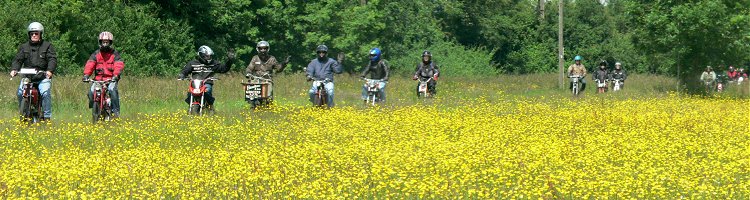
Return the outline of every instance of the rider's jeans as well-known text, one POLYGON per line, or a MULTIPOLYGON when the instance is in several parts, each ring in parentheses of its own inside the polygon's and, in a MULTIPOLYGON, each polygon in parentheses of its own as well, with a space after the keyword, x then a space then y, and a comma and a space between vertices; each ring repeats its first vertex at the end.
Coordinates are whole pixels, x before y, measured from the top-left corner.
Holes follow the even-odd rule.
MULTIPOLYGON (((49 79, 44 79, 39 83, 38 88, 39 92, 41 95, 42 101, 43 117, 46 118, 51 118, 52 112, 52 103, 51 90, 50 92, 51 86, 51 80, 49 79)), ((22 99, 23 91, 23 83, 20 83, 18 88, 17 95, 19 104, 19 106, 22 99)))
MULTIPOLYGON (((109 94, 109 98, 111 99, 111 106, 112 112, 116 115, 114 116, 119 116, 120 106, 119 93, 117 83, 119 82, 113 82, 109 83, 108 88, 107 90, 109 94)), ((93 83, 88 94, 90 105, 89 103, 90 107, 93 103, 93 99, 94 85, 93 83)))
MULTIPOLYGON (((334 83, 332 82, 328 82, 326 83, 325 83, 324 87, 326 91, 327 95, 328 106, 331 107, 332 107, 335 105, 333 101, 334 93, 334 83)), ((314 96, 317 91, 317 87, 313 84, 310 90, 309 91, 310 101, 314 103, 313 100, 314 100, 314 96)))
MULTIPOLYGON (((378 85, 379 91, 380 101, 384 101, 386 100, 386 96, 385 91, 386 82, 382 81, 380 81, 378 85)), ((362 99, 365 100, 367 99, 367 95, 368 89, 366 83, 364 86, 363 84, 362 95, 362 99)))

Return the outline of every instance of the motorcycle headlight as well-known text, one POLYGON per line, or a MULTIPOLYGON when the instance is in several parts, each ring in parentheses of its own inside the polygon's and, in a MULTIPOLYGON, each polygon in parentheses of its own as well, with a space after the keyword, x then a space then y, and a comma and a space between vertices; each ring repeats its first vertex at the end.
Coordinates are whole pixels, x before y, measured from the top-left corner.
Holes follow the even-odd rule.
POLYGON ((101 90, 102 89, 102 85, 98 83, 95 83, 94 86, 94 90, 101 90))
POLYGON ((193 93, 199 93, 202 91, 198 88, 194 88, 192 92, 193 93))

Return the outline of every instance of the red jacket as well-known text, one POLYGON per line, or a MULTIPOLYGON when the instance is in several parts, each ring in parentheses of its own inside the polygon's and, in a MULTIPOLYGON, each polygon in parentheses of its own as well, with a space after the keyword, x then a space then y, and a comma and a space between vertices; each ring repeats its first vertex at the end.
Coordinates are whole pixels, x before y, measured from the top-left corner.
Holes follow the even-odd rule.
POLYGON ((115 50, 108 52, 101 52, 98 50, 91 55, 84 68, 84 76, 91 76, 96 70, 96 75, 93 79, 99 81, 110 79, 114 76, 119 76, 124 68, 124 63, 120 56, 119 52, 115 50))
POLYGON ((734 80, 734 79, 738 78, 739 72, 737 71, 727 71, 727 76, 728 76, 730 80, 734 80))

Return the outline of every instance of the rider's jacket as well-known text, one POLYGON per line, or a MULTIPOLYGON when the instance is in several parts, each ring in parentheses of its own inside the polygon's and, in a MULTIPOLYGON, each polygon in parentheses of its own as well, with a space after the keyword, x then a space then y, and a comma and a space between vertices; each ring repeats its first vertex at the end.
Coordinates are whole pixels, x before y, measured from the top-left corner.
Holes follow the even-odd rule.
MULTIPOLYGON (((190 74, 192 79, 200 79, 204 80, 208 78, 212 78, 214 75, 214 73, 224 73, 228 72, 231 67, 233 63, 233 59, 228 59, 226 64, 223 64, 214 59, 207 63, 204 63, 195 58, 194 60, 190 61, 186 64, 181 72, 180 77, 184 78, 190 74)), ((212 84, 214 81, 208 80, 205 84, 212 84)))
POLYGON ((613 69, 610 73, 611 78, 614 79, 621 79, 623 81, 627 79, 627 74, 625 70, 623 69, 613 69))
POLYGON ((439 73, 439 69, 436 63, 432 61, 431 60, 429 64, 425 64, 424 62, 419 62, 417 65, 415 75, 419 77, 426 78, 432 77, 436 75, 440 76, 439 73))
POLYGON ((380 59, 379 61, 375 62, 372 61, 368 62, 368 66, 365 67, 361 76, 363 77, 370 73, 370 79, 388 79, 390 72, 389 66, 388 62, 384 59, 380 59))
POLYGON ((57 61, 55 49, 51 43, 43 40, 35 45, 30 42, 26 42, 18 46, 18 51, 13 61, 12 65, 12 69, 17 71, 22 68, 33 68, 37 70, 54 72, 57 65, 57 61))
POLYGON ((573 64, 568 67, 568 74, 570 75, 574 75, 585 76, 587 73, 587 71, 584 65, 582 64, 579 65, 573 64))
POLYGON ((596 70, 592 78, 595 80, 597 80, 597 79, 606 81, 606 80, 610 79, 610 77, 606 69, 599 69, 597 70, 596 70))
POLYGON ((264 62, 258 55, 252 56, 252 58, 246 69, 245 74, 252 74, 257 76, 261 76, 267 73, 271 75, 282 70, 283 70, 283 66, 277 60, 274 56, 268 55, 268 57, 264 62))
POLYGON ((94 80, 100 81, 110 79, 114 76, 119 76, 124 68, 124 63, 118 51, 114 50, 107 52, 103 52, 97 49, 90 57, 85 65, 84 70, 84 75, 89 76, 95 73, 94 80))
POLYGON ((701 81, 708 82, 712 82, 716 80, 716 75, 713 71, 709 72, 706 72, 704 71, 701 76, 700 79, 701 81))
POLYGON ((317 58, 310 61, 306 70, 306 74, 314 79, 322 80, 325 79, 329 79, 333 82, 333 73, 339 74, 342 73, 342 67, 338 62, 331 58, 327 58, 321 59, 317 58))

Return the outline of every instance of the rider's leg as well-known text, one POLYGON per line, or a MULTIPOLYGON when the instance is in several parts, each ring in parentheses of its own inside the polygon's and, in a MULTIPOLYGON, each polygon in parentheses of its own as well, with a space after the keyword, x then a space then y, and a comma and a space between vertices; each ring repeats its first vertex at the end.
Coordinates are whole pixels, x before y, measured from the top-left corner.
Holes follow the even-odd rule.
POLYGON ((367 84, 366 84, 362 86, 362 99, 365 100, 368 98, 367 95, 367 84))
POLYGON ((436 95, 436 86, 437 82, 435 80, 431 80, 428 84, 428 88, 429 92, 433 95, 436 95))
POLYGON ((213 90, 212 89, 212 84, 205 84, 206 90, 204 94, 205 105, 209 107, 209 109, 213 109, 213 107, 215 99, 212 94, 213 90))
POLYGON ((41 95, 42 99, 43 117, 46 119, 50 119, 52 115, 52 98, 50 88, 51 90, 51 80, 49 79, 43 79, 39 84, 39 91, 41 95))
POLYGON ((378 86, 379 88, 380 101, 385 101, 386 99, 386 95, 385 91, 386 83, 384 82, 380 82, 378 86))
POLYGON ((110 100, 111 98, 111 103, 112 113, 117 117, 119 117, 120 109, 120 104, 118 86, 118 82, 112 82, 108 85, 108 89, 110 100))
POLYGON ((89 108, 92 108, 93 106, 93 96, 94 88, 94 84, 92 84, 89 91, 87 97, 88 95, 89 103, 88 101, 89 108))
POLYGON ((20 106, 20 104, 22 100, 23 90, 23 84, 22 81, 19 85, 17 92, 17 96, 18 102, 19 108, 20 106))
POLYGON ((335 104, 333 100, 334 100, 334 84, 333 82, 329 82, 324 85, 327 95, 328 107, 333 107, 335 104))
POLYGON ((581 88, 580 90, 581 92, 585 90, 586 86, 587 82, 586 84, 586 79, 582 78, 580 79, 581 81, 581 85, 580 89, 581 88))
POLYGON ((317 88, 314 84, 308 92, 309 94, 309 101, 312 103, 314 103, 314 98, 316 91, 317 93, 317 88))

